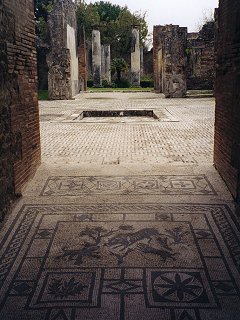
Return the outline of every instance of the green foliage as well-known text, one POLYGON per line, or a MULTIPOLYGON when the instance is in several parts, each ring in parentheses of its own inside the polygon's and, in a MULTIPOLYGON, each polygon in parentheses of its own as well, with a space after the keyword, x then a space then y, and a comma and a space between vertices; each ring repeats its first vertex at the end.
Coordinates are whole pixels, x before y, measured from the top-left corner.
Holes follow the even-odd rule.
POLYGON ((111 63, 111 71, 114 76, 115 72, 117 76, 117 82, 121 83, 120 82, 121 78, 121 73, 126 71, 128 70, 128 66, 126 62, 123 58, 114 58, 111 63))
POLYGON ((39 90, 38 93, 38 100, 48 100, 49 99, 48 95, 48 91, 46 90, 39 90))
POLYGON ((141 76, 141 81, 153 81, 153 75, 151 74, 143 74, 145 75, 141 76))
POLYGON ((90 40, 93 27, 97 25, 101 33, 101 42, 104 44, 111 44, 111 53, 113 57, 125 57, 130 52, 131 44, 131 33, 132 25, 139 25, 140 35, 140 42, 142 46, 145 46, 146 39, 148 32, 148 28, 145 19, 145 14, 138 13, 131 13, 127 7, 122 7, 118 5, 111 4, 110 2, 100 1, 93 4, 79 3, 77 11, 77 17, 78 25, 85 25, 86 37, 90 40))
POLYGON ((35 18, 35 23, 36 35, 44 42, 48 42, 48 35, 47 18, 49 13, 53 10, 53 6, 55 2, 55 0, 34 0, 35 18))
MULTIPOLYGON (((87 38, 91 39, 92 30, 94 26, 98 26, 101 33, 101 40, 103 44, 111 44, 111 53, 112 57, 126 57, 130 51, 131 45, 131 33, 132 25, 139 25, 140 35, 140 42, 141 46, 146 46, 148 30, 147 24, 145 19, 145 15, 138 12, 132 14, 128 8, 113 4, 108 1, 98 1, 94 3, 87 4, 83 1, 78 1, 76 12, 78 26, 84 25, 87 38)), ((54 3, 59 0, 34 0, 35 9, 36 31, 37 36, 45 43, 49 43, 47 20, 48 15, 53 9, 54 3)))
POLYGON ((81 2, 78 6, 77 9, 76 14, 78 25, 80 26, 84 25, 86 34, 89 39, 94 25, 99 25, 100 21, 100 17, 96 7, 95 8, 93 4, 86 5, 88 4, 84 3, 81 2))
POLYGON ((102 87, 105 88, 111 88, 111 84, 108 84, 110 83, 106 80, 102 80, 102 87))
POLYGON ((118 5, 114 5, 109 2, 101 1, 93 3, 93 6, 97 11, 99 15, 100 19, 100 21, 108 22, 112 21, 116 21, 123 9, 123 8, 118 5))
POLYGON ((87 86, 88 88, 92 88, 93 86, 93 80, 88 80, 87 82, 87 86))
POLYGON ((114 81, 113 86, 113 87, 118 88, 130 88, 131 86, 130 81, 127 79, 122 78, 119 80, 114 81))
POLYGON ((152 80, 145 80, 140 82, 140 86, 143 88, 153 88, 154 86, 154 81, 152 80))

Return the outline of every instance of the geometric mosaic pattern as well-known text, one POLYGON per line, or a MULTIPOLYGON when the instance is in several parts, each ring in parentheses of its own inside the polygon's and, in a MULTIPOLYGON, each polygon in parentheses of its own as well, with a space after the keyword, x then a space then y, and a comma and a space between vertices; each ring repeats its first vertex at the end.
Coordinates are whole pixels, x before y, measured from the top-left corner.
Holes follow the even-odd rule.
POLYGON ((62 177, 50 177, 47 181, 41 193, 44 196, 77 196, 83 194, 115 194, 123 195, 127 194, 140 195, 145 195, 147 194, 156 195, 160 194, 165 195, 212 195, 216 194, 210 183, 204 175, 180 175, 176 176, 172 175, 159 175, 157 176, 118 176, 114 177, 102 176, 62 177))
POLYGON ((24 205, 1 243, 0 260, 0 319, 69 320, 92 319, 132 320, 136 319, 197 320, 223 319, 239 320, 240 307, 240 233, 229 208, 225 205, 185 204, 121 204, 64 205, 24 205))

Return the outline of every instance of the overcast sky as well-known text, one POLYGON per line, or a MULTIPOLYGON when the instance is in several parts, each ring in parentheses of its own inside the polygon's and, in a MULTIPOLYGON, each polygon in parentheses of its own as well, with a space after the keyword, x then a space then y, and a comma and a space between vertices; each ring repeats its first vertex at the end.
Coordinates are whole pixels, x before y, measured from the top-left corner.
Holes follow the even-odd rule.
MULTIPOLYGON (((152 32, 153 25, 166 24, 177 24, 183 27, 187 26, 189 32, 197 31, 198 24, 202 21, 206 11, 208 15, 214 8, 218 7, 218 0, 109 0, 109 2, 123 6, 127 5, 130 10, 134 12, 137 11, 147 12, 147 21, 149 25, 149 32, 152 32)), ((86 0, 86 3, 95 2, 95 1, 86 0)))

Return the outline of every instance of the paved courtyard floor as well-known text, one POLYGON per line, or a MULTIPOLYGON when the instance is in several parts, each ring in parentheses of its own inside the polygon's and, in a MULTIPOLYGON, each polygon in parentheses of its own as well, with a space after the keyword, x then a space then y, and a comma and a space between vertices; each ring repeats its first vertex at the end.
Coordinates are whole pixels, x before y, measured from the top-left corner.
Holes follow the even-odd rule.
POLYGON ((240 234, 239 221, 232 198, 213 165, 214 102, 212 98, 197 99, 167 99, 153 93, 84 93, 69 101, 40 101, 40 112, 42 147, 42 164, 20 199, 1 227, 0 268, 0 320, 188 320, 240 320, 240 234), (105 111, 111 111, 107 118, 105 111))

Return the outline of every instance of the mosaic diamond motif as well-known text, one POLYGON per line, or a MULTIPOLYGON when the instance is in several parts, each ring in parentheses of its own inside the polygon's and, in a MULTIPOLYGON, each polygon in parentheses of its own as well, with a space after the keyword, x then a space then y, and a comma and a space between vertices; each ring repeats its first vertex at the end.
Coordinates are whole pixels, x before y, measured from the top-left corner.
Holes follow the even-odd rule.
POLYGON ((135 282, 128 280, 125 279, 121 280, 113 281, 106 285, 106 289, 109 289, 109 292, 123 293, 127 293, 135 291, 137 291, 135 290, 141 288, 141 285, 140 285, 135 282))
POLYGON ((50 177, 47 181, 41 193, 44 196, 53 196, 51 195, 60 196, 75 196, 83 194, 178 194, 211 195, 216 194, 212 186, 204 175, 192 176, 165 176, 130 176, 126 177, 122 176, 110 177, 106 176, 92 177, 91 176, 85 177, 50 177))

